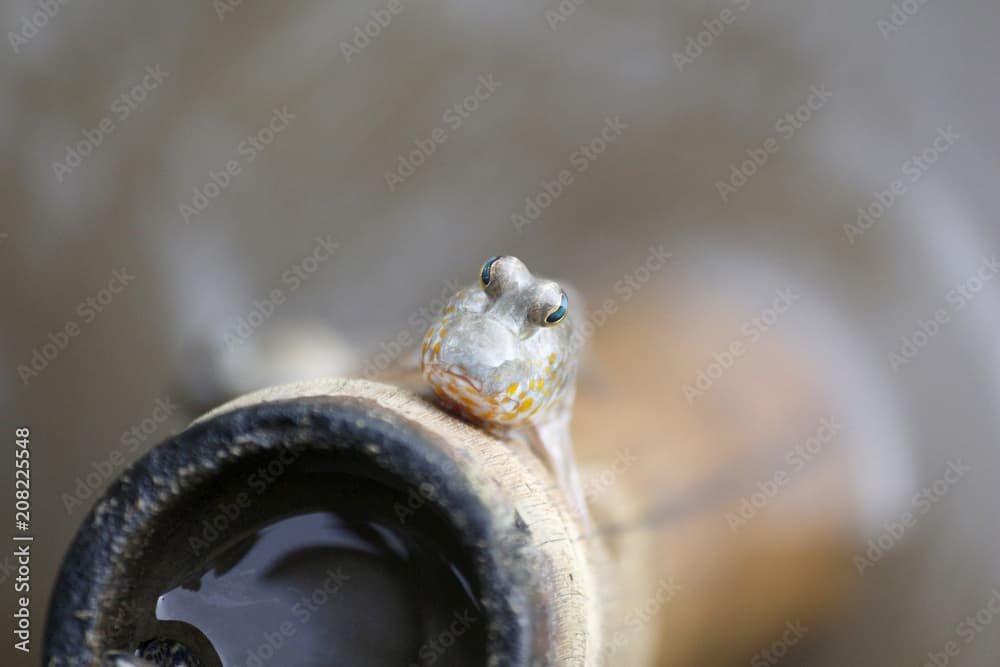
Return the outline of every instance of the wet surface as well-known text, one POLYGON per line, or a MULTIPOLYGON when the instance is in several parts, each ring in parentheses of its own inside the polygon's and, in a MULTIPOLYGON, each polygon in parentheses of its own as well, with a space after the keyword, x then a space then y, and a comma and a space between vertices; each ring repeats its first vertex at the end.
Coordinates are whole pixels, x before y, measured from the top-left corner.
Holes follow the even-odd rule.
POLYGON ((399 522, 390 511, 395 492, 338 475, 313 475, 283 490, 282 506, 290 505, 288 493, 301 493, 303 506, 312 508, 332 485, 335 496, 353 489, 351 502, 262 522, 258 528, 229 537, 183 582, 164 591, 155 605, 158 628, 173 628, 168 634, 184 643, 185 628, 206 637, 217 655, 198 656, 206 664, 255 667, 278 665, 293 667, 348 665, 355 667, 476 664, 483 657, 486 630, 473 587, 462 566, 451 558, 453 549, 426 507, 418 520, 399 522))

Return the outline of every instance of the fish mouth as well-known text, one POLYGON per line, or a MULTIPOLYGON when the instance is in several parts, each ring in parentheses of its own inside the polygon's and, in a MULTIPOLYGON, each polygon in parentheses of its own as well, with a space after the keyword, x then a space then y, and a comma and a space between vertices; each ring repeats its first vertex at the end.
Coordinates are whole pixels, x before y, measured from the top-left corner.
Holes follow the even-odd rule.
POLYGON ((445 369, 446 376, 464 384, 475 392, 484 401, 504 413, 512 413, 517 412, 523 402, 518 398, 506 395, 494 395, 488 394, 483 391, 484 386, 482 382, 474 380, 466 375, 461 368, 456 365, 452 365, 445 369))
POLYGON ((436 393, 447 401, 459 404, 460 410, 474 417, 490 421, 498 419, 507 420, 520 413, 523 402, 520 397, 515 397, 506 393, 496 394, 488 392, 489 383, 469 376, 466 369, 456 363, 446 366, 442 364, 433 368, 429 377, 436 393))
POLYGON ((476 392, 481 394, 483 386, 481 382, 474 380, 466 375, 464 371, 460 366, 454 364, 444 369, 444 373, 451 378, 465 384, 476 392))

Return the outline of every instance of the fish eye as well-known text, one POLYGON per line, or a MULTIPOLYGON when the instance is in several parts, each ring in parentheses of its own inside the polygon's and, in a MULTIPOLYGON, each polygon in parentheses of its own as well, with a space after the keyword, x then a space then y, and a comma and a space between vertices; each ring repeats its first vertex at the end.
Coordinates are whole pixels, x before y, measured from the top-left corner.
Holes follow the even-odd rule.
POLYGON ((544 320, 545 326, 553 326, 564 320, 568 311, 568 298, 564 290, 561 294, 561 301, 559 305, 548 313, 544 320))
POLYGON ((484 287, 489 286, 493 278, 493 270, 495 263, 503 257, 501 256, 496 256, 487 260, 482 267, 480 274, 481 282, 484 287))

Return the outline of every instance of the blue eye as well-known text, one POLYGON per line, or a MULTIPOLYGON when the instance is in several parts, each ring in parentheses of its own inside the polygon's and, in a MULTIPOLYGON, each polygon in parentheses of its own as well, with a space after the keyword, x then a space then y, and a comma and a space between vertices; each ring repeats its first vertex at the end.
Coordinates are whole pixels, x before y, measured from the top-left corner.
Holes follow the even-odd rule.
POLYGON ((560 305, 545 318, 545 322, 548 327, 559 323, 567 316, 568 300, 566 293, 563 291, 560 305))
POLYGON ((484 287, 490 284, 492 277, 492 270, 494 265, 502 256, 495 256, 485 262, 481 270, 481 281, 484 287))

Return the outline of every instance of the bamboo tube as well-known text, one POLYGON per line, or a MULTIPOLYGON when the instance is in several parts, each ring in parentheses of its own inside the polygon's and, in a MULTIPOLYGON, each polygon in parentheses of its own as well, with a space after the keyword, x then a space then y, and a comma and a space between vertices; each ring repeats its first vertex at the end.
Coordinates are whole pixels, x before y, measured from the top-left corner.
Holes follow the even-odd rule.
MULTIPOLYGON (((262 465, 291 451, 295 457, 316 455, 310 466, 344 462, 356 475, 403 488, 427 490, 410 510, 433 512, 447 518, 461 562, 469 563, 485 629, 486 645, 482 665, 599 665, 605 634, 601 593, 614 578, 597 540, 580 539, 578 524, 544 468, 529 451, 498 440, 448 414, 414 394, 392 386, 360 380, 325 380, 275 388, 245 396, 204 416, 185 431, 154 449, 116 481, 88 516, 67 555, 53 599, 46 643, 46 665, 88 664, 111 650, 130 650, 157 631, 159 622, 152 614, 158 597, 197 563, 188 546, 203 514, 238 489, 249 464, 262 465)), ((218 531, 245 532, 258 517, 256 510, 223 522, 218 531)))

